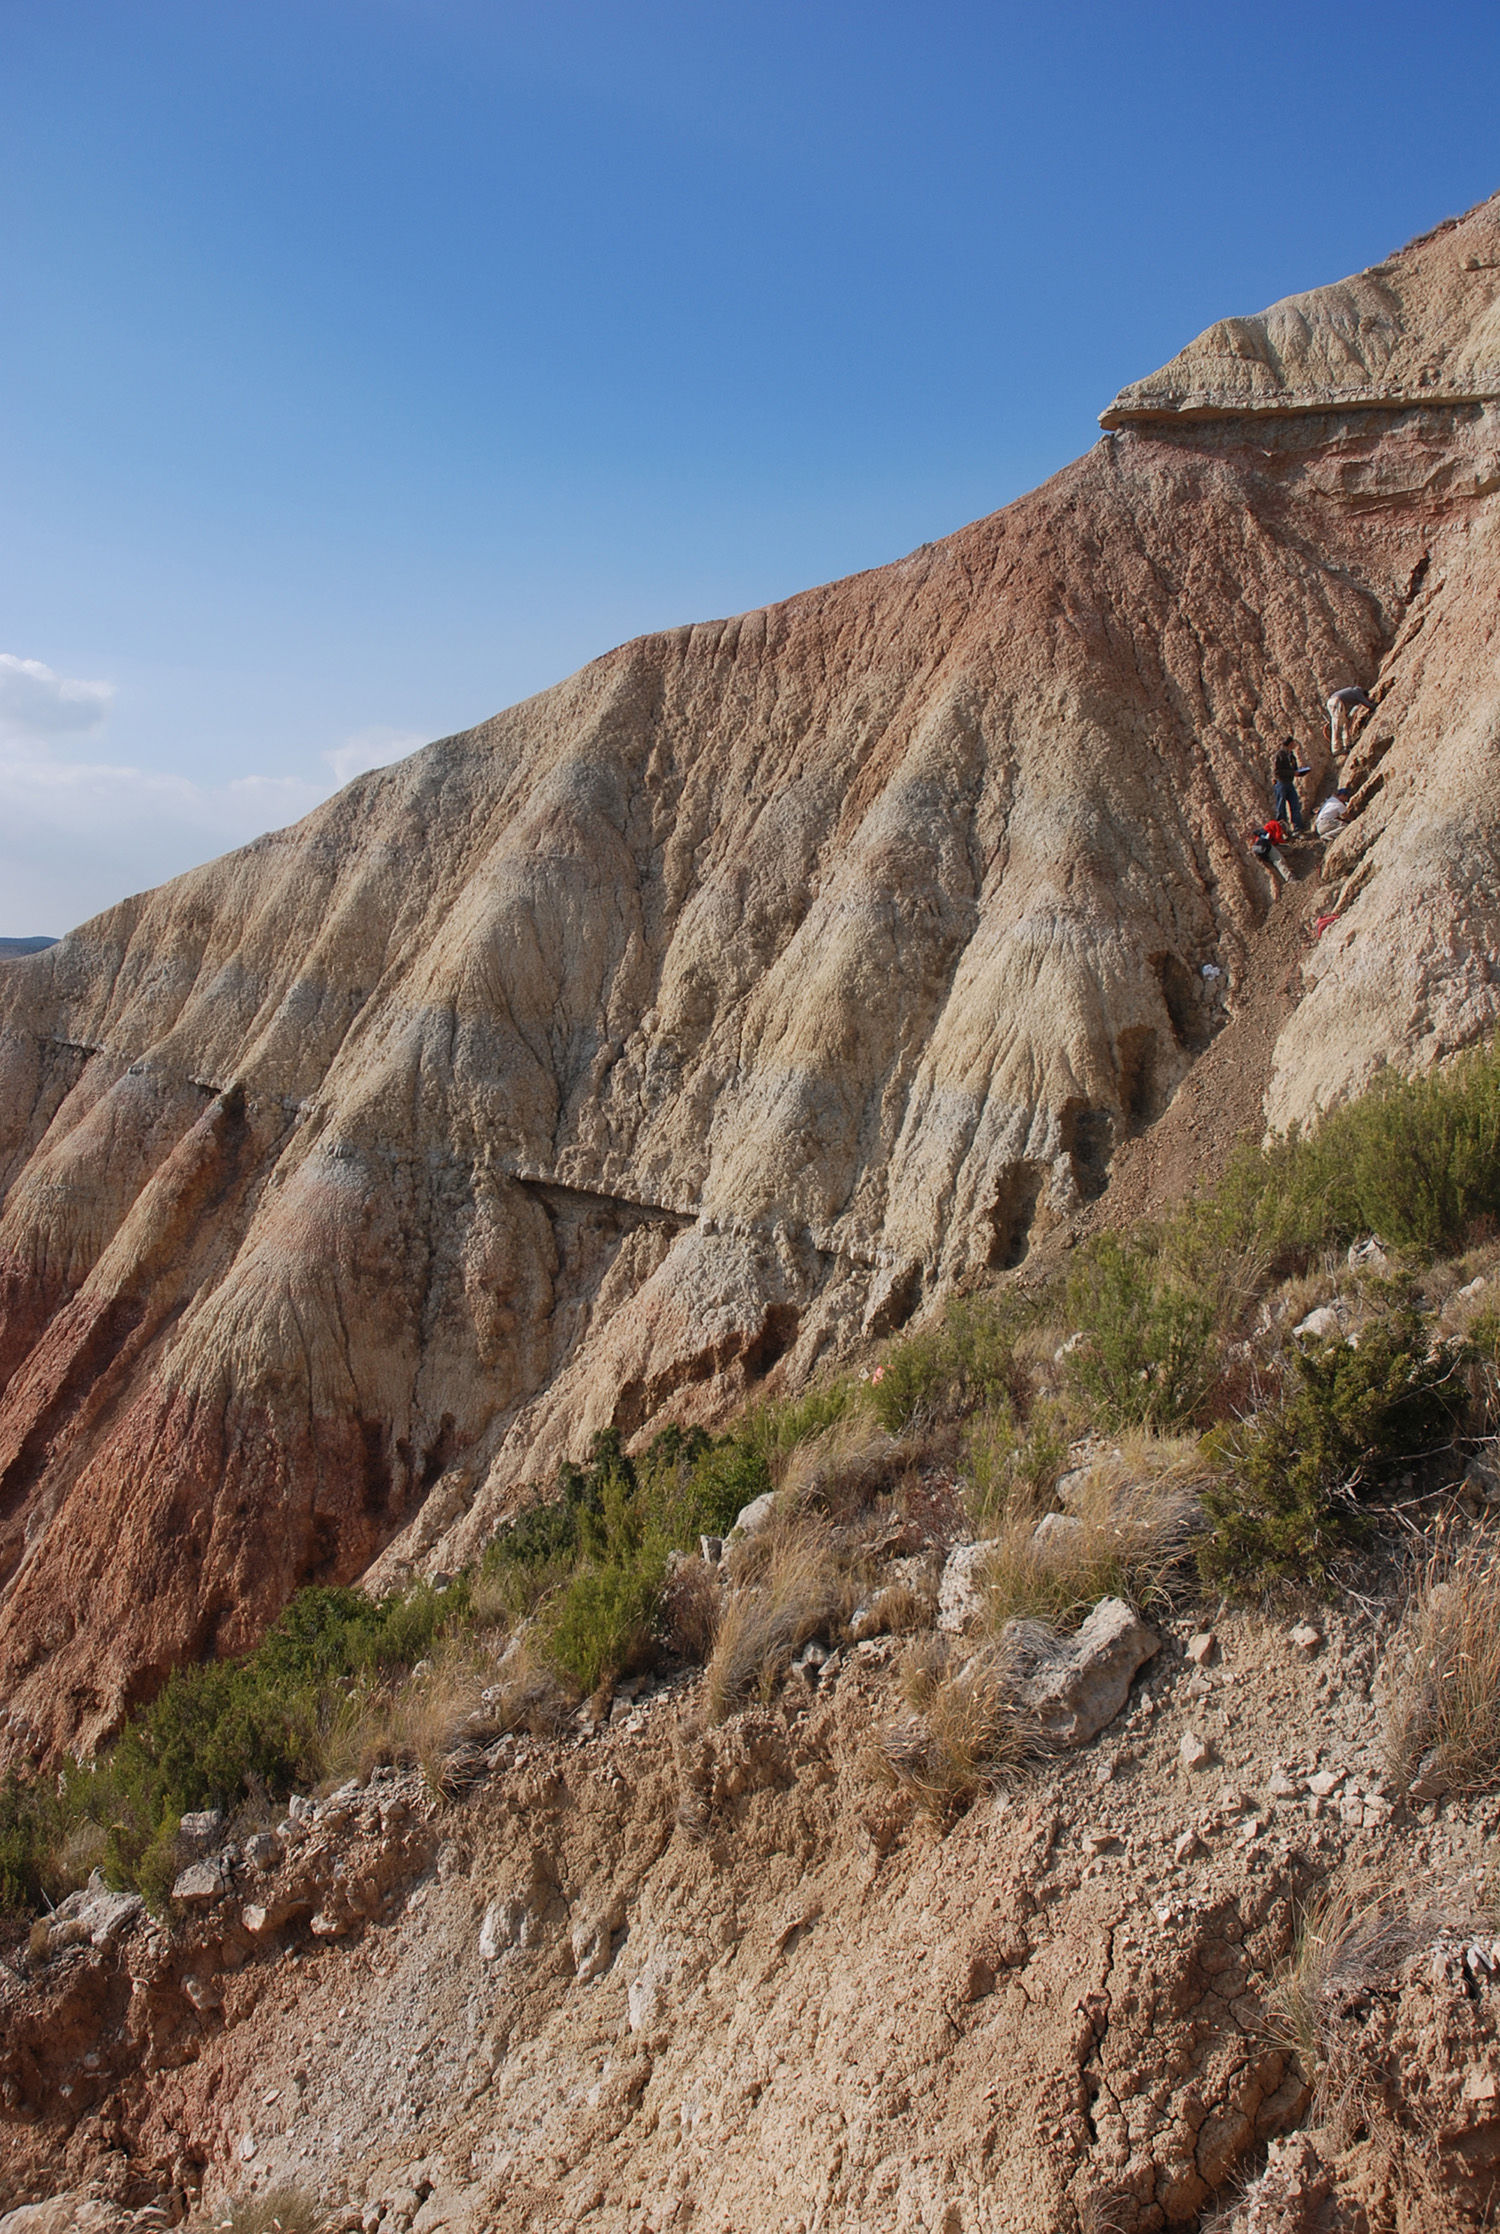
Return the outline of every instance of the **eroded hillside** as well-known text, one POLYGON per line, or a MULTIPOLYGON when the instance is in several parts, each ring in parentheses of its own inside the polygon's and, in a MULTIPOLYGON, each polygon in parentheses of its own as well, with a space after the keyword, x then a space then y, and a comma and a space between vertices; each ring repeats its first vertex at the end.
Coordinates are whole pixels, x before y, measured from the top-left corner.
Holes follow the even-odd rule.
POLYGON ((1356 822, 1328 853, 1338 918, 1276 1051, 1267 1107, 1279 1122, 1349 1089, 1383 1060, 1423 1064, 1493 1019, 1495 285, 1500 205, 1491 203, 1357 283, 1304 298, 1251 386, 1127 390, 1097 448, 1032 496, 896 564, 750 615, 639 640, 527 704, 355 784, 303 822, 115 910, 1 974, 0 1675, 15 1750, 97 1737, 182 1658, 246 1647, 300 1583, 461 1562, 515 1494, 598 1428, 717 1416, 769 1377, 792 1386, 862 1335, 886 1333, 954 1284, 1002 1270, 1102 1188, 1117 1144, 1150 1122, 1246 994, 1251 944, 1278 892, 1243 844, 1276 739, 1290 729, 1326 783, 1320 702, 1334 683, 1380 680, 1356 822), (1366 356, 1381 341, 1384 386, 1323 377, 1352 334, 1366 356))

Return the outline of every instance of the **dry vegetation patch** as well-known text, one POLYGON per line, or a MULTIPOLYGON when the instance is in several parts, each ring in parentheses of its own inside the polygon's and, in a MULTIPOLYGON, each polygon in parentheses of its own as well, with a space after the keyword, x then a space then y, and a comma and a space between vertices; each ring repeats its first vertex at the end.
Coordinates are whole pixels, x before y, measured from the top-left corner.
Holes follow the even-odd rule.
POLYGON ((1387 1655, 1386 1676, 1388 1744, 1392 1770, 1403 1784, 1432 1792, 1479 1792, 1500 1784, 1500 1534, 1487 1527, 1458 1542, 1449 1529, 1441 1534, 1422 1565, 1410 1606, 1387 1655))
POLYGON ((878 1733, 867 1751, 867 1766, 878 1781, 906 1793, 934 1821, 942 1824, 971 1804, 982 1791, 994 1788, 1019 1771, 1037 1750, 1034 1730, 1013 1704, 1017 1668, 1004 1643, 990 1643, 957 1656, 945 1638, 931 1635, 914 1646, 903 1674, 903 1692, 913 1712, 907 1720, 878 1733))
POLYGON ((1044 1529, 1040 1502, 1013 1491, 982 1572, 989 1626, 996 1632, 1012 1619, 1037 1619, 1059 1628, 1073 1624, 1104 1596, 1120 1597, 1140 1607, 1164 1598, 1201 1525, 1199 1494, 1207 1475, 1198 1446, 1190 1439, 1135 1432, 1099 1460, 1062 1478, 1060 1515, 1044 1529))
POLYGON ((706 1709, 710 1722, 720 1722, 751 1697, 767 1698, 799 1649, 821 1632, 843 1623, 854 1607, 858 1584, 845 1565, 836 1531, 818 1516, 793 1513, 776 1521, 745 1548, 752 1574, 729 1591, 719 1616, 705 1675, 706 1709))

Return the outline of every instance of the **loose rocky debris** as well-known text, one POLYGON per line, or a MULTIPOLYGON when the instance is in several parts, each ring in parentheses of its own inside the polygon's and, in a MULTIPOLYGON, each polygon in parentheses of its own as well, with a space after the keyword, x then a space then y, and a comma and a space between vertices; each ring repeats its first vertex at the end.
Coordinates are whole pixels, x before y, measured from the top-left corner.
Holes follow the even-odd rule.
MULTIPOLYGON (((1304 1912, 1333 1872, 1394 1857, 1415 1884, 1472 1872, 1500 1812, 1493 1803, 1412 1810, 1386 1780, 1367 1632, 1343 1617, 1321 1617, 1314 1661, 1289 1657, 1284 1627, 1228 1615, 1207 1632, 1106 1604, 1035 1680, 1056 1685, 1100 1647, 1119 1705, 1098 1734, 1017 1775, 939 1835, 900 1793, 869 1782, 867 1734, 897 1711, 904 1644, 885 1636, 849 1647, 717 1729, 703 1725, 695 1678, 642 1686, 590 1734, 488 1747, 485 1778, 447 1802, 407 1771, 292 1806, 276 1826, 202 1855, 221 1889, 159 1923, 131 1901, 86 1888, 0 1983, 0 2081, 6 2124, 0 2205, 67 2195, 91 2234, 123 2234, 289 2183, 315 2196, 342 2234, 582 2228, 610 2234, 692 2225, 949 2226, 1029 2234, 1093 2224, 1141 2234, 1191 2227, 1236 2184, 1311 2158, 1262 2152, 1308 2116, 1314 2079, 1271 2008, 1304 1912), (1211 1743, 1211 1761, 1190 1776, 1179 1763, 1185 1737, 1211 1743)), ((1443 2133, 1489 2135, 1485 2072, 1500 2069, 1494 1934, 1443 1928, 1403 1976, 1404 2016, 1379 2017, 1398 2063, 1443 2014, 1443 2133)), ((1323 2121, 1312 2142, 1342 2196, 1359 2142, 1327 2140, 1323 2121)))

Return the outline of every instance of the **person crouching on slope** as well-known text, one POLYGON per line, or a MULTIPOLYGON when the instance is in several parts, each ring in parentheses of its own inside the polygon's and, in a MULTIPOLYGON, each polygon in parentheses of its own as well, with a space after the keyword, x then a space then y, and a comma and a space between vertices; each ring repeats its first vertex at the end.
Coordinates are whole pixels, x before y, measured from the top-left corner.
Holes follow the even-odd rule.
POLYGON ((1319 808, 1315 822, 1315 835, 1322 839, 1330 839, 1344 827, 1348 812, 1349 791, 1345 788, 1340 788, 1330 795, 1319 808))
POLYGON ((1286 833, 1279 819, 1273 817, 1262 825, 1252 827, 1248 834, 1248 842, 1256 858, 1272 867, 1283 881, 1288 880, 1291 873, 1279 849, 1285 841, 1286 833))

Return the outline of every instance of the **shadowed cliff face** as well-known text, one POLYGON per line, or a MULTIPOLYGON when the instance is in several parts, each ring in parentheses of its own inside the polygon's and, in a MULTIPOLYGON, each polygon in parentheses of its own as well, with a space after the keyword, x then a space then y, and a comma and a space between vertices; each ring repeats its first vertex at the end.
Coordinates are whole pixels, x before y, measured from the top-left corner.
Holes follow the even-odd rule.
MULTIPOLYGON (((1493 1020, 1497 408, 1482 400, 1196 417, 1133 413, 1128 390, 1112 436, 1033 496, 901 562, 757 613, 639 640, 522 707, 356 783, 300 824, 98 917, 49 952, 0 966, 0 1688, 16 1742, 94 1737, 184 1654, 244 1648, 300 1583, 466 1556, 514 1493, 599 1426, 717 1415, 771 1376, 793 1383, 863 1332, 886 1332, 957 1280, 1004 1267, 1105 1183, 1112 1146, 1153 1118, 1233 1008, 1275 887, 1243 845, 1287 730, 1326 780, 1320 702, 1340 682, 1391 682, 1362 753, 1371 803, 1331 855, 1346 912, 1317 952, 1314 989, 1284 1036, 1269 1108, 1282 1121, 1356 1085, 1379 1059, 1426 1061, 1493 1020)), ((1496 223, 1490 205, 1430 247, 1458 292, 1496 223)))

